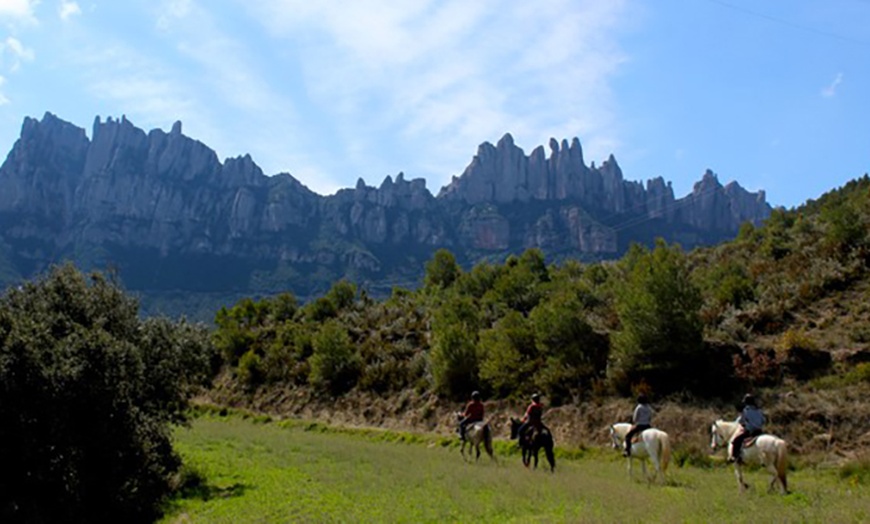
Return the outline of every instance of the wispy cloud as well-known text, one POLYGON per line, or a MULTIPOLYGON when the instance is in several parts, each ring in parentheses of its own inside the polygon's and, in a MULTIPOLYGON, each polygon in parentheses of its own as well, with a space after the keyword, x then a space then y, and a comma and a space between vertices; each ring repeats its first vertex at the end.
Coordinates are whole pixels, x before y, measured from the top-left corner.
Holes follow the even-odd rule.
POLYGON ((34 60, 35 54, 33 50, 24 46, 21 41, 14 37, 10 36, 0 43, 0 61, 2 61, 3 66, 14 72, 18 70, 22 62, 34 60))
MULTIPOLYGON (((1 90, 0 93, 0 107, 9 103, 9 100, 1 90)), ((4 77, 0 75, 0 88, 2 88, 6 81, 4 77)))
POLYGON ((579 135, 592 156, 605 156, 618 141, 609 82, 624 59, 612 35, 618 29, 625 6, 625 1, 557 0, 543 6, 527 3, 504 4, 495 0, 468 2, 464 0, 397 2, 382 0, 361 0, 348 5, 302 0, 246 2, 246 6, 273 37, 291 41, 301 61, 309 97, 339 122, 339 138, 347 143, 347 155, 364 166, 368 156, 379 155, 373 139, 389 133, 399 137, 393 147, 410 149, 424 141, 426 149, 415 151, 416 159, 438 171, 422 175, 440 176, 443 183, 468 161, 471 145, 486 140, 496 140, 507 131, 529 146, 545 143, 551 135, 558 138, 579 135))
POLYGON ((64 21, 66 21, 73 16, 81 15, 82 12, 77 2, 74 1, 62 0, 58 11, 60 18, 64 21))
POLYGON ((821 95, 826 98, 835 97, 838 88, 842 81, 843 77, 843 73, 838 73, 832 82, 827 86, 821 90, 821 95))

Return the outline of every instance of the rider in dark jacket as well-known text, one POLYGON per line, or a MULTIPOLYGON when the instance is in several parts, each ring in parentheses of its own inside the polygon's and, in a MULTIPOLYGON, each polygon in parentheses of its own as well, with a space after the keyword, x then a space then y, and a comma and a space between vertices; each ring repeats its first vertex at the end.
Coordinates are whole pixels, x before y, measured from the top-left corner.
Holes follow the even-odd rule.
POLYGON ((632 426, 625 437, 624 448, 624 456, 628 457, 631 453, 631 440, 634 435, 639 434, 643 431, 651 428, 651 422, 654 411, 649 405, 648 400, 645 394, 640 394, 637 398, 637 405, 634 410, 632 418, 632 426))
POLYGON ((540 401, 540 396, 538 393, 534 393, 531 398, 531 402, 521 420, 522 424, 520 426, 517 434, 519 439, 523 439, 529 429, 534 428, 538 429, 539 431, 544 427, 542 422, 543 406, 540 401))
POLYGON ((739 464, 742 464, 741 449, 743 442, 748 438, 761 435, 766 421, 764 414, 758 407, 755 399, 752 394, 746 394, 743 399, 743 408, 738 419, 741 429, 731 438, 731 452, 729 456, 729 461, 735 461, 739 464))
POLYGON ((463 416, 459 423, 459 431, 460 437, 463 441, 465 438, 465 430, 467 426, 472 423, 482 421, 484 417, 484 405, 481 400, 481 396, 478 391, 474 391, 471 395, 471 399, 466 406, 463 416))

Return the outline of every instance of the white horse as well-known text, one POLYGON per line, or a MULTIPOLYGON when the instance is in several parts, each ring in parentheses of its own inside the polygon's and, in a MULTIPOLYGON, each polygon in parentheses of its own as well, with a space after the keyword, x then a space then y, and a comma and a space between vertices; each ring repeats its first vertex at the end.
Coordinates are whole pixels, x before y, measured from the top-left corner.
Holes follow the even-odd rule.
MULTIPOLYGON (((772 474, 769 491, 773 491, 777 481, 779 481, 783 495, 788 493, 786 474, 787 466, 787 445, 785 441, 775 436, 768 434, 762 434, 754 439, 754 442, 745 441, 741 449, 742 459, 747 462, 752 461, 760 464, 772 474)), ((711 450, 715 451, 719 448, 727 448, 730 454, 732 447, 732 439, 740 427, 737 422, 730 422, 719 419, 714 422, 711 427, 711 450)), ((743 479, 742 467, 739 462, 735 461, 735 472, 741 493, 749 487, 743 479)))
MULTIPOLYGON (((483 444, 486 452, 494 462, 499 463, 494 455, 492 440, 492 432, 488 423, 480 421, 467 424, 465 431, 464 439, 462 439, 461 452, 463 459, 467 460, 465 453, 465 449, 467 444, 469 445, 469 455, 473 449, 476 451, 476 460, 479 460, 481 452, 479 447, 483 444)), ((458 418, 462 419, 462 413, 457 413, 458 418)))
MULTIPOLYGON (((654 428, 649 428, 635 436, 638 440, 631 443, 631 452, 628 461, 628 468, 630 479, 633 474, 632 464, 634 459, 640 459, 643 473, 649 483, 660 476, 663 483, 665 482, 665 475, 670 458, 671 451, 668 433, 654 428), (655 472, 652 478, 647 475, 646 466, 646 458, 654 464, 655 472)), ((617 423, 610 426, 610 432, 613 448, 623 450, 625 436, 633 425, 626 423, 617 423)))

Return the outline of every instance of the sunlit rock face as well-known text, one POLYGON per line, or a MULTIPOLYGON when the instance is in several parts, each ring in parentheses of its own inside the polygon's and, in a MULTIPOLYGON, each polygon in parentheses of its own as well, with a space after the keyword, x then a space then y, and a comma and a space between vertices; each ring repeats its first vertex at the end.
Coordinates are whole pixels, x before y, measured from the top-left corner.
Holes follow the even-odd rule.
POLYGON ((397 284, 413 286, 420 280, 425 263, 438 248, 450 249, 466 267, 480 260, 494 260, 531 248, 541 248, 551 260, 570 258, 593 260, 618 257, 632 240, 650 244, 658 236, 690 246, 716 242, 734 236, 743 222, 760 223, 771 211, 763 192, 750 193, 733 181, 723 187, 711 171, 706 172, 690 194, 678 200, 663 177, 645 183, 626 181, 615 157, 587 167, 579 140, 553 140, 526 155, 508 133, 495 144, 482 143, 467 168, 434 197, 423 180, 387 176, 377 188, 362 181, 329 197, 315 194, 288 173, 266 176, 249 155, 221 161, 210 147, 183 134, 180 121, 168 133, 158 129, 146 133, 124 118, 95 119, 91 135, 47 112, 41 120, 25 118, 20 136, 0 169, 0 263, 7 269, 0 277, 5 284, 26 278, 56 262, 72 259, 85 268, 114 268, 127 285, 147 296, 155 290, 208 292, 261 293, 290 290, 303 297, 320 292, 335 279, 346 277, 364 283, 375 292, 397 284))

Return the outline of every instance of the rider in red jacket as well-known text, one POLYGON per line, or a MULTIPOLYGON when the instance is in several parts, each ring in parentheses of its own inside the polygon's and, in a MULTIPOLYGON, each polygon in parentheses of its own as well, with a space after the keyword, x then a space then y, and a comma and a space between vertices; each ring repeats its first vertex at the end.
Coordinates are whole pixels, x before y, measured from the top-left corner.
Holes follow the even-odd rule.
POLYGON ((482 421, 484 417, 484 405, 481 400, 481 396, 478 391, 474 391, 471 396, 471 400, 466 406, 462 419, 459 424, 459 431, 460 437, 463 441, 465 437, 465 430, 467 425, 476 422, 482 421))
POLYGON ((518 431, 519 438, 523 438, 528 430, 531 428, 535 428, 540 431, 543 427, 542 419, 543 411, 543 406, 540 400, 540 396, 538 393, 534 393, 531 398, 532 401, 528 407, 521 421, 522 423, 518 431))

